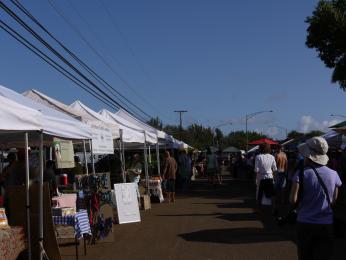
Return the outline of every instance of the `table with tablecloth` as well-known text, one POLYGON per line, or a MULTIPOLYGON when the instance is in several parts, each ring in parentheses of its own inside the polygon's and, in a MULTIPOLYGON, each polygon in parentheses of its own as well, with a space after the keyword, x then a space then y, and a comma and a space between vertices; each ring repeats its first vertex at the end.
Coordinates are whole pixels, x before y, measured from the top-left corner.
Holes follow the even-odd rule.
POLYGON ((57 196, 52 198, 53 204, 54 204, 58 207, 62 207, 61 208, 65 207, 76 208, 77 195, 76 193, 73 193, 69 194, 62 194, 59 196, 57 196))
POLYGON ((76 215, 58 216, 53 216, 53 221, 55 225, 59 225, 72 226, 74 227, 75 235, 76 238, 78 239, 82 238, 84 234, 87 234, 92 235, 91 230, 87 212, 86 210, 80 210, 80 211, 75 214, 76 215))
POLYGON ((15 260, 22 251, 26 248, 26 244, 25 235, 23 227, 7 227, 5 228, 0 228, 0 260, 15 260))

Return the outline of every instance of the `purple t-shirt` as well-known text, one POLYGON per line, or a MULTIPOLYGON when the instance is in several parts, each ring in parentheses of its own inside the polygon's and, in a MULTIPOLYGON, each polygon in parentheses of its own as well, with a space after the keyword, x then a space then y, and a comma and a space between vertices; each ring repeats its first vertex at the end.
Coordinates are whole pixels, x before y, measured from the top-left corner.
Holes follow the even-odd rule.
MULTIPOLYGON (((307 167, 304 171, 303 189, 302 200, 300 201, 298 214, 297 221, 302 223, 321 224, 333 224, 333 214, 322 188, 314 172, 311 168, 307 167)), ((336 171, 333 170, 325 166, 315 166, 315 168, 319 174, 325 185, 328 191, 328 197, 332 200, 335 188, 336 187, 340 187, 342 183, 336 171)), ((298 171, 293 178, 293 182, 299 183, 299 176, 298 171)))

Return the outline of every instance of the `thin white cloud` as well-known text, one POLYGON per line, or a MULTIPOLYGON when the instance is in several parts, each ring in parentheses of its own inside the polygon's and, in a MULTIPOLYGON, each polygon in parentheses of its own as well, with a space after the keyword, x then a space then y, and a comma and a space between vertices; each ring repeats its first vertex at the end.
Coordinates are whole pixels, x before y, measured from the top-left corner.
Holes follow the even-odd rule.
POLYGON ((303 115, 300 119, 298 125, 298 131, 306 133, 307 132, 315 130, 319 130, 325 132, 329 131, 330 129, 328 128, 332 125, 336 124, 341 121, 339 119, 335 119, 329 120, 319 121, 315 119, 311 116, 307 115, 303 115))
POLYGON ((273 137, 274 138, 278 138, 276 137, 282 136, 281 130, 277 127, 269 127, 266 131, 265 133, 269 136, 273 137))

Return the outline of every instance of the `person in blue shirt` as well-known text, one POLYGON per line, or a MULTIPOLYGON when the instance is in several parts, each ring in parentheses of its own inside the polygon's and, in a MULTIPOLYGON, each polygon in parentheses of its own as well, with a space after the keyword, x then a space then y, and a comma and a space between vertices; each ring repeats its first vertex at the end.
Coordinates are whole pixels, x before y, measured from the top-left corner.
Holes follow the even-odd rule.
POLYGON ((337 172, 327 167, 328 159, 327 153, 328 151, 328 144, 324 138, 320 137, 314 137, 297 147, 299 152, 304 158, 304 166, 303 173, 299 175, 299 169, 291 181, 293 182, 290 197, 290 202, 294 204, 298 201, 297 227, 298 251, 299 260, 329 259, 332 255, 333 249, 333 212, 331 206, 336 200, 338 195, 338 189, 342 184, 337 172))

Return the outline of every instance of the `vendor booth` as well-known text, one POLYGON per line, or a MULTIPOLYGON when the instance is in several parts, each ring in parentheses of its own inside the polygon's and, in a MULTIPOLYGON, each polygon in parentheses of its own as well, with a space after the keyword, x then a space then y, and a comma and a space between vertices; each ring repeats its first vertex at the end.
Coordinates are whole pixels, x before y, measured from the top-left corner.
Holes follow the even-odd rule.
MULTIPOLYGON (((23 197, 31 204, 27 206, 27 214, 18 214, 23 211, 15 207, 21 204, 15 201, 22 197, 15 195, 9 197, 9 209, 14 211, 9 213, 11 217, 10 222, 20 224, 25 223, 24 219, 32 216, 35 221, 30 222, 26 222, 27 235, 28 239, 29 258, 37 259, 41 259, 43 254, 54 255, 54 259, 60 259, 60 254, 56 242, 56 238, 53 229, 51 210, 44 207, 50 206, 49 197, 49 189, 44 190, 43 186, 44 170, 44 145, 47 147, 52 146, 56 136, 64 140, 89 140, 92 136, 90 127, 75 119, 65 114, 38 103, 11 90, 1 86, 0 89, 0 95, 13 101, 19 103, 36 111, 40 111, 42 115, 41 120, 41 126, 39 131, 31 132, 27 133, 26 146, 26 157, 29 157, 27 150, 29 144, 34 147, 39 147, 39 153, 30 160, 30 163, 34 162, 33 166, 30 166, 30 171, 36 167, 38 174, 37 178, 33 177, 32 182, 38 181, 38 183, 30 188, 30 194, 33 193, 33 202, 35 202, 37 197, 37 202, 33 204, 29 195, 29 183, 23 197), (30 205, 37 205, 37 208, 30 212, 30 205)), ((11 133, 2 135, 1 143, 2 147, 24 147, 19 135, 11 136, 11 133)), ((22 194, 23 187, 18 186, 16 192, 11 194, 22 194)), ((27 158, 26 167, 29 173, 29 159, 27 158)), ((22 113, 18 113, 17 117, 22 118, 22 113)))
MULTIPOLYGON (((28 132, 37 131, 41 131, 41 126, 42 114, 38 111, 21 105, 2 96, 0 96, 0 140, 2 141, 3 135, 10 136, 14 135, 18 138, 22 137, 22 143, 25 150, 25 165, 28 165, 28 132)), ((29 180, 29 173, 27 169, 25 176, 25 192, 28 198, 23 202, 27 205, 26 232, 23 231, 24 225, 16 226, 9 226, 5 210, 4 208, 0 208, 0 259, 16 259, 19 254, 25 249, 28 248, 29 256, 31 252, 31 241, 27 239, 30 235, 30 219, 29 180)))

